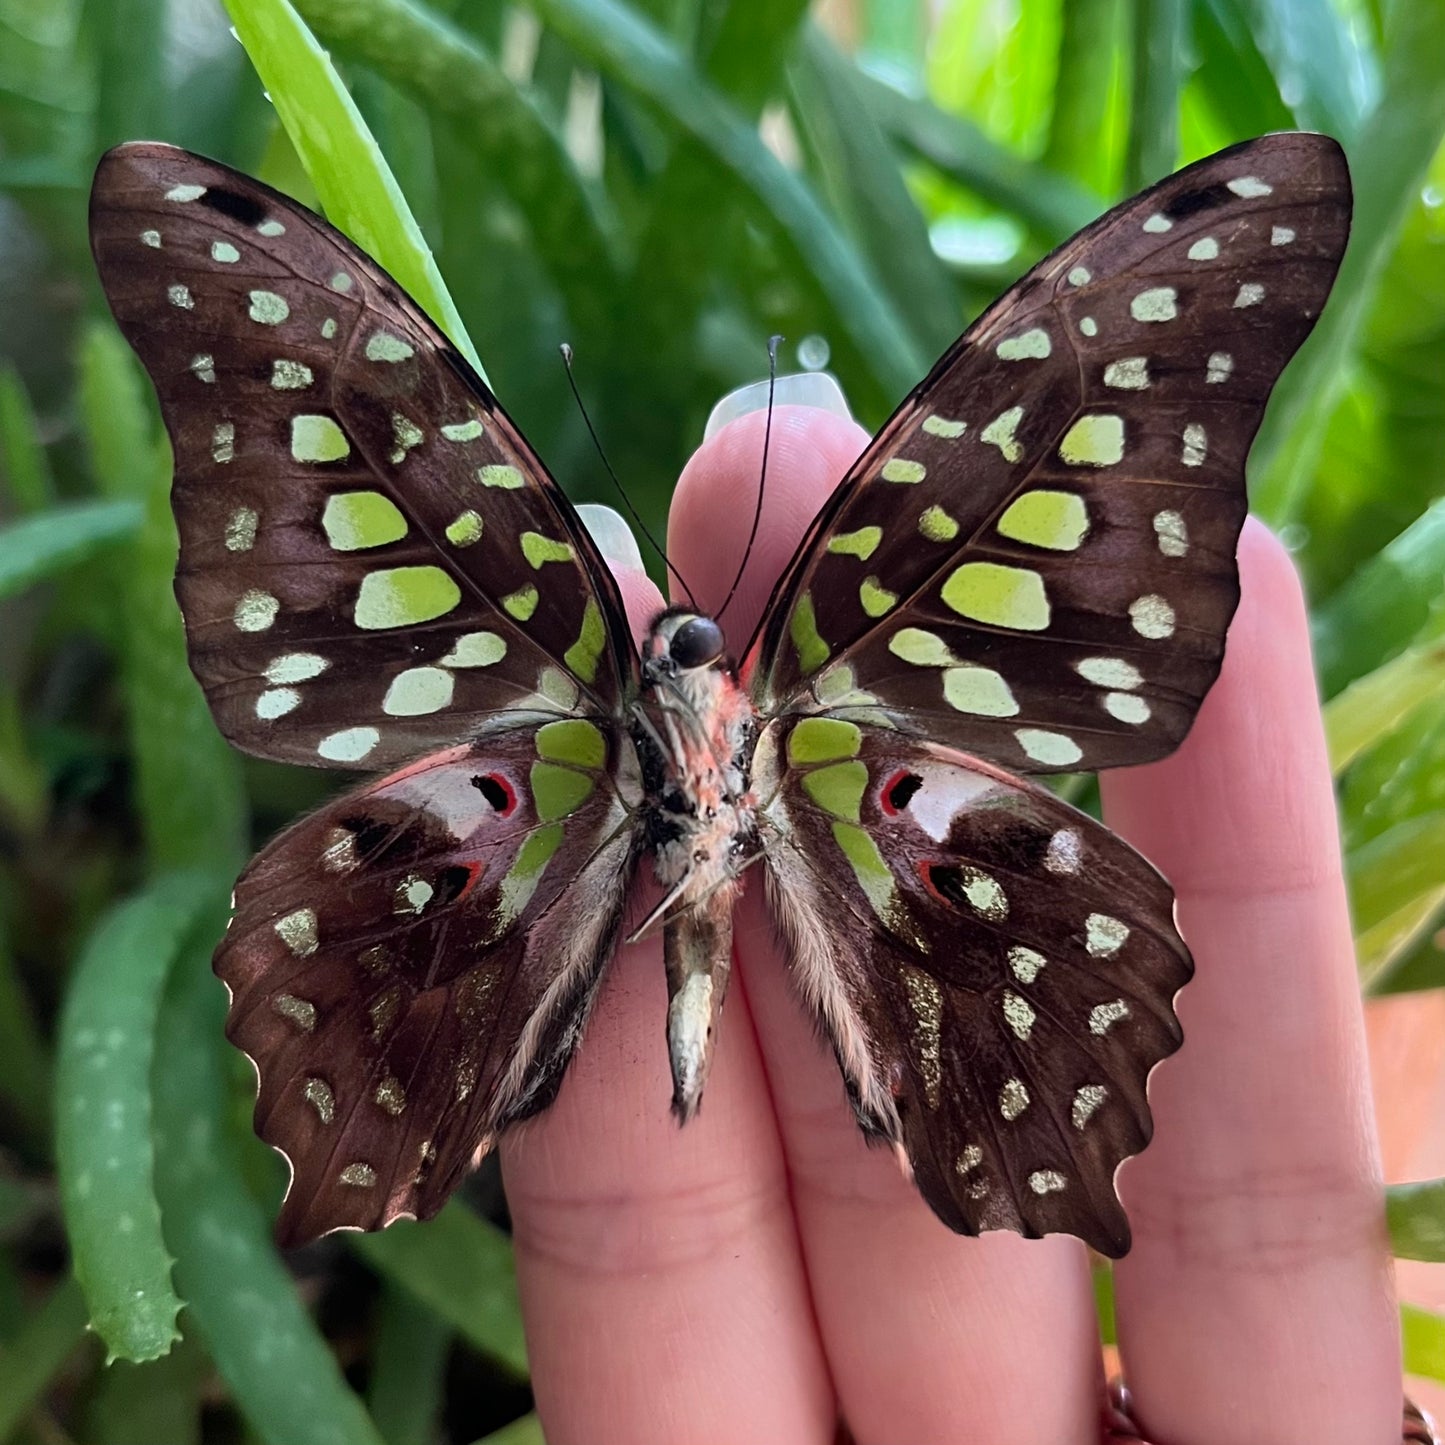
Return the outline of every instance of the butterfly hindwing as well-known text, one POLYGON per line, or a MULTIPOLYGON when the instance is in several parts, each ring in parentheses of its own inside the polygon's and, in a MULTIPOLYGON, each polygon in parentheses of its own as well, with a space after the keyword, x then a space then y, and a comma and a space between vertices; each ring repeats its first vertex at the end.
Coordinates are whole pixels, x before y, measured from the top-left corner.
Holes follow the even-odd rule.
POLYGON ((216 969, 233 995, 226 1032, 258 1067, 257 1132, 289 1159, 294 1175, 277 1231, 284 1243, 299 1243, 339 1227, 376 1228, 403 1214, 427 1217, 438 1209, 474 1160, 508 1124, 544 1109, 556 1092, 614 944, 636 855, 631 813, 610 781, 624 737, 580 718, 504 733, 434 755, 338 800, 285 832, 256 858, 237 884, 233 921, 216 954, 216 969))
POLYGON ((1193 969, 1175 926, 1171 888, 1147 862, 1107 830, 1042 788, 945 748, 829 716, 775 723, 759 749, 759 777, 768 841, 765 864, 775 916, 791 947, 796 982, 836 1052, 858 1118, 867 1133, 903 1145, 923 1196, 943 1221, 963 1233, 1006 1227, 1030 1235, 1072 1232, 1112 1257, 1127 1251, 1130 1231, 1112 1182, 1119 1163, 1144 1147, 1152 1132, 1145 1085, 1151 1068, 1182 1042, 1172 1000, 1193 969))
POLYGON ((135 142, 108 153, 97 171, 91 206, 92 246, 111 308, 156 385, 177 462, 173 497, 181 538, 177 591, 186 620, 191 661, 223 732, 248 752, 292 762, 375 769, 511 722, 519 710, 544 718, 574 710, 615 715, 635 670, 635 656, 614 582, 572 509, 490 393, 442 334, 378 266, 321 219, 244 174, 165 145, 135 142))
POLYGON ((843 708, 1029 773, 1135 764, 1168 754, 1182 739, 1218 669, 1238 590, 1233 552, 1245 512, 1244 461, 1273 384, 1320 314, 1349 233, 1350 184, 1340 147, 1322 135, 1267 136, 1203 159, 1108 213, 1036 267, 967 331, 876 437, 814 525, 756 639, 745 669, 762 711, 843 708))

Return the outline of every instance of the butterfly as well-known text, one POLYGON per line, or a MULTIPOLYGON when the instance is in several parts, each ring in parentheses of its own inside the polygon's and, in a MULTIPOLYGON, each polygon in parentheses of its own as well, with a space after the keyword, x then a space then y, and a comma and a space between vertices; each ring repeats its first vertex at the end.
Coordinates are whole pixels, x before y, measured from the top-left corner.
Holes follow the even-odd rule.
POLYGON ((223 734, 259 758, 380 774, 283 831, 243 872, 214 966, 232 994, 226 1033, 258 1068, 255 1127, 292 1167, 277 1233, 283 1244, 435 1213, 497 1136, 554 1100, 622 935, 633 876, 649 861, 661 886, 674 1112, 685 1122, 699 1107, 729 977, 733 900, 755 864, 801 1000, 830 1044, 863 1134, 897 1149, 933 1212, 954 1231, 1069 1232, 1115 1258, 1131 1243, 1114 1172, 1151 1137, 1147 1077, 1183 1039, 1172 1002, 1193 971, 1166 882, 1137 852, 1032 777, 1158 760, 1179 745, 1217 673, 1239 590, 1234 551, 1246 508, 1245 458, 1273 386, 1327 299, 1348 235, 1351 195, 1344 155, 1326 136, 1281 133, 1219 151, 1108 212, 1032 269, 963 334, 878 433, 813 521, 736 665, 718 622, 696 606, 669 606, 634 645, 616 583, 572 506, 486 386, 439 329, 377 264, 313 213, 244 174, 162 143, 123 144, 100 160, 90 204, 92 248, 112 312, 153 379, 174 450, 179 596, 192 666, 223 734))

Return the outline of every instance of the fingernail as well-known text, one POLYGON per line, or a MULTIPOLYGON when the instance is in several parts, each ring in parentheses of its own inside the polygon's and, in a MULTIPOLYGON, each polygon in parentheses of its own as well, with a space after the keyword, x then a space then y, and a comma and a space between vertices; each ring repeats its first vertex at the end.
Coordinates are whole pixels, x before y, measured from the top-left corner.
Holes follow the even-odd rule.
MULTIPOLYGON (((832 375, 824 372, 806 372, 777 376, 775 385, 774 405, 802 405, 816 407, 851 420, 852 414, 840 385, 832 375)), ((704 428, 704 441, 738 417, 768 407, 769 382, 765 380, 741 387, 727 394, 714 407, 704 428)))
POLYGON ((617 511, 607 505, 583 503, 577 506, 577 512, 605 560, 612 566, 643 570, 643 562, 638 544, 628 523, 617 511))

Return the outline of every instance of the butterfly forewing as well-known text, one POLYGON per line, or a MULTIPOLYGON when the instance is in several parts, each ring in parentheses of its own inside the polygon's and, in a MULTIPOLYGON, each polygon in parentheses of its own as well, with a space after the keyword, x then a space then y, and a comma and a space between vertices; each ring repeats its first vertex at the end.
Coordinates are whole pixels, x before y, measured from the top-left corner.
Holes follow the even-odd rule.
POLYGON ((258 856, 237 884, 234 918, 216 956, 216 969, 233 993, 227 1035, 254 1060, 259 1075, 256 1130, 292 1164, 293 1178, 277 1229, 284 1243, 298 1243, 340 1227, 377 1228, 402 1215, 429 1216, 439 1208, 476 1156, 507 1125, 547 1107, 556 1092, 612 949, 636 856, 630 811, 612 783, 623 738, 580 718, 503 733, 432 756, 366 789, 353 792, 291 828, 258 856))
POLYGON ((91 199, 91 241, 111 308, 154 380, 177 460, 173 497, 182 543, 176 586, 187 624, 191 661, 225 735, 253 754, 303 763, 375 768, 508 724, 518 713, 617 712, 636 663, 615 585, 570 506, 481 381, 420 310, 377 265, 317 217, 249 177, 168 146, 145 143, 121 146, 101 160, 91 199))
POLYGON ((1172 998, 1191 975, 1190 957, 1173 924, 1172 890, 1148 863, 1105 829, 1043 789, 953 751, 837 719, 817 717, 775 725, 760 751, 760 779, 773 801, 764 814, 775 835, 764 859, 776 915, 793 948, 797 981, 837 1054, 864 1131, 902 1145, 924 1197, 943 1221, 963 1233, 1005 1228, 1031 1235, 1072 1232, 1112 1257, 1127 1251, 1130 1231, 1113 1184, 1118 1164, 1145 1146, 1152 1132, 1145 1085, 1151 1068, 1182 1042, 1172 998))
POLYGON ((811 531, 748 658, 747 671, 762 710, 841 708, 862 719, 877 718, 1027 773, 1133 764, 1168 754, 1181 740, 1218 669, 1238 592, 1233 551, 1245 512, 1244 461, 1273 384, 1322 309, 1348 236, 1350 187, 1340 147, 1322 135, 1276 135, 1230 149, 1191 166, 1114 210, 1055 252, 994 305, 943 358, 868 448, 811 531))

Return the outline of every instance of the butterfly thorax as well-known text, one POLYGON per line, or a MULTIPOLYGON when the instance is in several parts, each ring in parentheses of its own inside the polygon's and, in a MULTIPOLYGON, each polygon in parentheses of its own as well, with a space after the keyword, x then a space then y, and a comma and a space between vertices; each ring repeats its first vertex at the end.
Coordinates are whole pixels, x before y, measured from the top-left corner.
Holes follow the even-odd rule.
POLYGON ((642 766, 644 835, 664 897, 647 922, 663 921, 669 993, 668 1036, 674 1083, 673 1110, 685 1121, 697 1109, 710 1064, 713 1035, 726 991, 730 964, 732 911, 742 871, 756 847, 756 800, 750 788, 750 768, 756 736, 756 713, 724 648, 723 634, 715 621, 687 609, 669 609, 653 621, 644 648, 641 694, 633 710, 632 732, 642 766))

